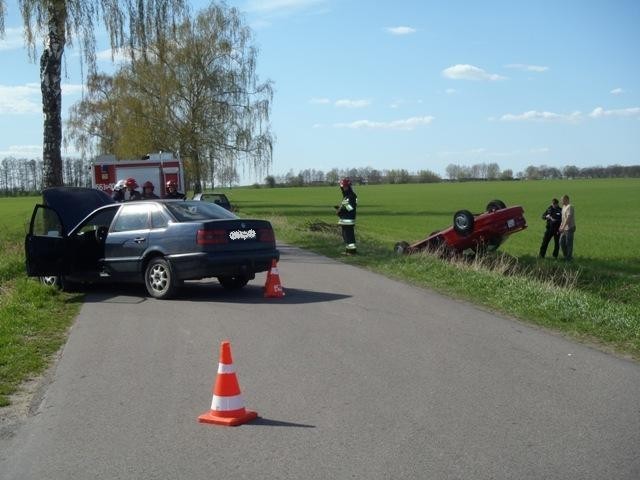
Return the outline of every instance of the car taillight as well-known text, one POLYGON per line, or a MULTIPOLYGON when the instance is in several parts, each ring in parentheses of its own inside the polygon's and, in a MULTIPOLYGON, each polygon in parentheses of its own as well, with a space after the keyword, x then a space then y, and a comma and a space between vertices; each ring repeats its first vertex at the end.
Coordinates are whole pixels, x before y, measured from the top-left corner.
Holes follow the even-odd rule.
POLYGON ((200 229, 197 233, 197 244, 200 245, 223 244, 228 243, 228 238, 225 230, 208 230, 200 229))
POLYGON ((268 228, 263 228, 258 230, 259 234, 259 241, 262 242, 275 242, 275 238, 273 230, 268 228))

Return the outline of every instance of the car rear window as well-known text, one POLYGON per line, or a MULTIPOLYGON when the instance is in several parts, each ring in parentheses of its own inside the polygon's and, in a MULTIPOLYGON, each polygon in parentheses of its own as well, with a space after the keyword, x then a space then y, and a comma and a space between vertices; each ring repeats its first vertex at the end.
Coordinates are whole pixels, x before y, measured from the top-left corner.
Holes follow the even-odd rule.
POLYGON ((164 204, 169 211, 179 222, 200 221, 215 219, 233 219, 238 218, 234 214, 215 204, 206 202, 192 201, 186 201, 182 202, 168 202, 164 204))

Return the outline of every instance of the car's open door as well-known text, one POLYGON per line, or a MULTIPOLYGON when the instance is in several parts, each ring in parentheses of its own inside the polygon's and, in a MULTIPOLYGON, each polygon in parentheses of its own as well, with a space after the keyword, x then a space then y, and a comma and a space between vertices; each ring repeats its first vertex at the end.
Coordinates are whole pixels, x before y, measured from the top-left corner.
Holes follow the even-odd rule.
POLYGON ((26 236, 25 241, 26 267, 28 276, 56 276, 67 273, 68 265, 66 261, 66 239, 63 233, 65 230, 57 212, 49 207, 42 205, 36 205, 32 215, 29 232, 26 236))

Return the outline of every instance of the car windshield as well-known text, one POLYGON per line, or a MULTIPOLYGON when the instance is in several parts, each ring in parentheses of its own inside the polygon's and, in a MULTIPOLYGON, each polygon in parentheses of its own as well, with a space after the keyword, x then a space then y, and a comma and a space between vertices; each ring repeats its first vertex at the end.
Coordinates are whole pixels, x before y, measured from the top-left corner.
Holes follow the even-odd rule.
POLYGON ((216 219, 234 219, 238 216, 213 203, 194 201, 185 201, 183 202, 169 202, 165 203, 166 207, 175 218, 180 222, 198 221, 216 219))

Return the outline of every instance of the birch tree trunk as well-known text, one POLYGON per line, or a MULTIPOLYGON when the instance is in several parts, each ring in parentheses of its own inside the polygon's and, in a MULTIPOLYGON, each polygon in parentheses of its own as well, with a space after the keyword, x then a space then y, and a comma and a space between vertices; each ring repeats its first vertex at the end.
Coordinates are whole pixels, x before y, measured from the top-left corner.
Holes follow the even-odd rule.
POLYGON ((49 0, 48 5, 49 17, 48 32, 40 62, 40 74, 44 120, 43 149, 43 187, 63 186, 61 149, 62 135, 61 110, 61 102, 62 98, 61 91, 62 59, 66 38, 65 26, 66 20, 66 6, 64 0, 49 0))

